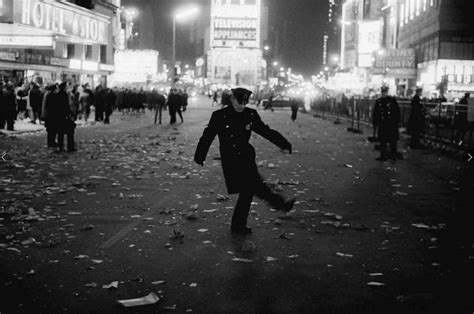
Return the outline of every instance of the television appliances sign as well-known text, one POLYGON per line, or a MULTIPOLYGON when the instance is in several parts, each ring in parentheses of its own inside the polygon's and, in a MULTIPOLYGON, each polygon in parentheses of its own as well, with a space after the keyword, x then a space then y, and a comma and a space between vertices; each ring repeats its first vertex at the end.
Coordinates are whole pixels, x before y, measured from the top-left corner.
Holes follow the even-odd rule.
POLYGON ((241 2, 221 0, 213 0, 211 10, 211 48, 259 48, 260 40, 261 6, 261 0, 247 1, 249 0, 241 0, 241 2))

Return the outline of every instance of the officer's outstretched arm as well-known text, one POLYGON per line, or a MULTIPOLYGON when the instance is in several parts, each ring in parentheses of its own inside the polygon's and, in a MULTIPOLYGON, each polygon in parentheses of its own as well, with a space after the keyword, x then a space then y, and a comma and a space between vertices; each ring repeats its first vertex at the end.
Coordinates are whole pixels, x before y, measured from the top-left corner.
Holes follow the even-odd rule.
POLYGON ((258 134, 265 138, 283 150, 288 150, 291 155, 292 150, 292 146, 286 138, 277 131, 270 128, 268 125, 264 124, 259 115, 255 114, 253 121, 252 130, 258 134))
POLYGON ((199 165, 203 166, 205 160, 209 149, 214 139, 217 134, 217 120, 214 113, 213 113, 210 120, 208 126, 204 130, 203 134, 200 139, 197 146, 194 156, 194 161, 199 165))

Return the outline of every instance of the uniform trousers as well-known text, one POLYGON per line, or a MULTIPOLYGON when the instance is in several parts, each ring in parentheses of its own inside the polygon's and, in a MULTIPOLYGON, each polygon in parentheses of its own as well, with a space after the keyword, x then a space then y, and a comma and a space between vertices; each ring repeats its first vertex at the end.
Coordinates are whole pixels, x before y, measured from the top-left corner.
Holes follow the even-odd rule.
POLYGON ((254 195, 258 197, 263 200, 272 207, 277 209, 281 208, 285 204, 285 200, 283 196, 279 194, 274 192, 263 180, 260 174, 257 173, 254 184, 250 184, 240 191, 234 210, 232 218, 231 227, 236 228, 246 227, 249 213, 252 201, 254 195))

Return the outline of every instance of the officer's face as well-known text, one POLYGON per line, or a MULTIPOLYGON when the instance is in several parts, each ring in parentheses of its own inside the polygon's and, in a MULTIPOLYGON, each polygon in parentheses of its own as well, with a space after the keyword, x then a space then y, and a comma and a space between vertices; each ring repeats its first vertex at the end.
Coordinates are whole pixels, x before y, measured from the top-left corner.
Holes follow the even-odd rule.
POLYGON ((235 111, 238 112, 243 112, 243 111, 245 107, 248 102, 249 101, 244 100, 238 101, 233 95, 231 98, 232 106, 233 106, 235 111))

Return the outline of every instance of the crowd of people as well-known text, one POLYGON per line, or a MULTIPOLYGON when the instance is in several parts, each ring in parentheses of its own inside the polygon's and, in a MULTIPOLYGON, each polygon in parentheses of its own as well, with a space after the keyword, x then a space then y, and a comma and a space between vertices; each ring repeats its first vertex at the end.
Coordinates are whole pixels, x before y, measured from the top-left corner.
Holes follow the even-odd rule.
MULTIPOLYGON (((162 123, 162 110, 169 109, 171 123, 176 123, 176 114, 183 121, 182 112, 186 111, 188 100, 188 95, 185 89, 171 88, 168 94, 159 91, 155 88, 148 90, 141 88, 106 88, 99 84, 94 90, 88 83, 83 85, 75 84, 69 84, 64 82, 71 114, 71 119, 74 121, 83 119, 85 122, 90 121, 92 109, 96 112, 93 120, 106 124, 110 123, 110 117, 114 110, 118 110, 123 113, 144 113, 146 108, 157 111, 160 116, 159 123, 162 123)), ((35 82, 25 83, 21 80, 16 86, 10 81, 0 81, 0 129, 14 130, 14 121, 25 120, 34 124, 46 122, 43 115, 45 103, 45 96, 52 90, 57 88, 62 82, 41 86, 35 82)))
POLYGON ((141 88, 109 88, 99 85, 93 90, 88 83, 82 85, 59 82, 42 86, 36 82, 26 83, 22 80, 16 85, 9 81, 0 81, 0 129, 15 130, 15 122, 20 120, 35 124, 44 124, 48 135, 47 146, 62 152, 64 134, 68 139, 68 151, 75 151, 73 134, 76 121, 81 120, 87 122, 92 119, 97 122, 110 123, 110 118, 114 110, 118 110, 124 114, 129 113, 144 113, 147 108, 155 112, 155 123, 162 123, 162 111, 168 109, 170 116, 170 124, 177 123, 177 115, 183 123, 184 121, 182 112, 186 111, 188 103, 188 95, 185 89, 171 88, 168 94, 161 93, 155 88, 148 90, 141 88), (90 117, 93 110, 95 117, 90 117))

